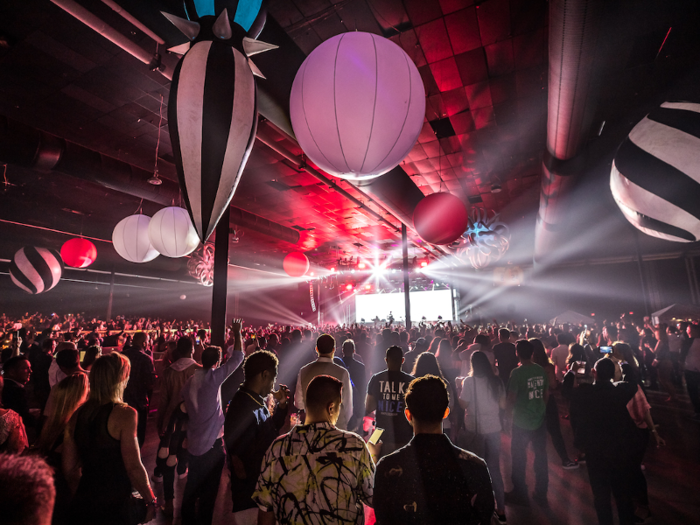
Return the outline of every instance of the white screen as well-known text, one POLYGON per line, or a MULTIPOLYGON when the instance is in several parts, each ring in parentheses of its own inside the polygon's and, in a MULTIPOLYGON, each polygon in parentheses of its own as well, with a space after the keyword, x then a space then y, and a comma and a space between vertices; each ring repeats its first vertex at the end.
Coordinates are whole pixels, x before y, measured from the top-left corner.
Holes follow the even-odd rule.
MULTIPOLYGON (((396 321, 403 320, 405 309, 403 292, 399 293, 373 294, 355 295, 355 302, 356 322, 361 322, 361 318, 370 323, 376 316, 380 319, 388 319, 390 311, 396 321)), ((429 321, 437 321, 439 315, 444 321, 453 320, 451 290, 424 291, 410 292, 411 308, 411 320, 418 323, 424 316, 429 321)))

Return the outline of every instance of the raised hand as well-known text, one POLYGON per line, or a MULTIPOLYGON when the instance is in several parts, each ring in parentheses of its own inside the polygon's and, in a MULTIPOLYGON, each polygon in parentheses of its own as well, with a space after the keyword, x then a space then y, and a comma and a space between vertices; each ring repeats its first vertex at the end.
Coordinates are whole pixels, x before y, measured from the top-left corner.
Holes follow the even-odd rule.
POLYGON ((240 334, 241 332, 242 327, 243 323, 242 319, 238 318, 240 319, 233 319, 232 324, 232 331, 236 334, 240 334))

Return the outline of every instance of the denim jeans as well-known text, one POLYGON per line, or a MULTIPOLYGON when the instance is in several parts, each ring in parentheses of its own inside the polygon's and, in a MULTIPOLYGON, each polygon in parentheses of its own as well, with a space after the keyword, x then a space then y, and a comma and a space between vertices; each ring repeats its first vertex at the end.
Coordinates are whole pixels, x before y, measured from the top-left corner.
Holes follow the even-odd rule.
POLYGON ((225 461, 225 452, 223 438, 218 438, 211 449, 203 455, 197 456, 190 454, 189 459, 189 473, 183 497, 181 512, 183 525, 211 525, 215 503, 218 492, 221 476, 225 461), (199 512, 195 513, 196 501, 199 500, 199 512))
POLYGON ((502 511, 505 509, 504 492, 504 484, 500 469, 501 435, 500 431, 495 433, 483 434, 483 458, 486 462, 490 473, 498 511, 502 511))
POLYGON ((546 424, 544 420, 538 429, 532 430, 524 429, 513 425, 512 430, 511 452, 512 460, 512 480, 514 491, 526 495, 527 491, 526 479, 527 445, 532 441, 534 456, 534 468, 536 483, 535 492, 541 496, 546 496, 548 488, 548 465, 546 448, 547 436, 546 424))

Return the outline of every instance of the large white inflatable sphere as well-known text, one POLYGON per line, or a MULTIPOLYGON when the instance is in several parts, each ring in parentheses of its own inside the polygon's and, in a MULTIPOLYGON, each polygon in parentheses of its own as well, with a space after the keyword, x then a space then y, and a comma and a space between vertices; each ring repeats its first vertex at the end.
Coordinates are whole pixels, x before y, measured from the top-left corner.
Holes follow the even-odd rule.
POLYGON ((610 184, 613 197, 628 221, 645 234, 666 240, 678 242, 694 242, 700 239, 700 104, 684 102, 666 102, 650 113, 634 127, 617 151, 612 167, 610 184))
POLYGON ((149 240, 157 252, 167 257, 178 258, 192 253, 199 246, 199 237, 193 225, 187 210, 179 207, 167 207, 157 212, 153 217, 148 228, 149 240))
POLYGON ((143 263, 148 262, 156 258, 159 254, 151 244, 149 239, 148 230, 151 218, 142 214, 136 214, 123 219, 114 227, 112 238, 114 249, 121 257, 131 262, 138 263, 143 263))
POLYGON ((338 177, 350 179, 370 179, 390 171, 404 159, 413 147, 422 128, 425 114, 425 91, 419 72, 410 58, 399 46, 380 36, 362 32, 351 32, 335 36, 318 46, 306 59, 297 73, 291 91, 290 112, 293 129, 299 144, 309 158, 323 170, 338 177))

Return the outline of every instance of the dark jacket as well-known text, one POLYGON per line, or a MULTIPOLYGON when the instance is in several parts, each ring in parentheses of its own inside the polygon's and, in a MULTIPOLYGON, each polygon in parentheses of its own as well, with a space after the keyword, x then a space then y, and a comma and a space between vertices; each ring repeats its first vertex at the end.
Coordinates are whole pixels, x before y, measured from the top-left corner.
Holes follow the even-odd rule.
POLYGON ((241 386, 229 404, 224 425, 224 437, 231 470, 231 482, 233 505, 233 512, 258 507, 252 499, 261 466, 265 453, 277 436, 286 419, 287 409, 276 409, 274 415, 270 415, 263 397, 241 386), (235 456, 243 463, 246 478, 240 479, 231 465, 231 460, 235 456))
POLYGON ((574 445, 588 455, 615 460, 621 459, 632 452, 632 444, 636 442, 636 426, 627 409, 627 404, 634 396, 637 390, 637 384, 626 382, 613 383, 609 381, 597 382, 591 385, 583 385, 574 389, 574 373, 570 372, 565 376, 561 394, 570 400, 570 419, 574 435, 574 445))
POLYGON ((130 347, 121 352, 131 361, 131 371, 129 381, 124 392, 124 401, 130 406, 138 410, 142 410, 149 407, 150 398, 156 378, 155 368, 152 358, 139 349, 134 347, 130 347))
POLYGON ((490 525, 494 507, 493 491, 488 469, 484 461, 476 455, 454 446, 444 434, 418 434, 406 446, 380 460, 376 470, 373 503, 378 524, 425 525, 450 525, 454 524, 471 525, 490 525))

